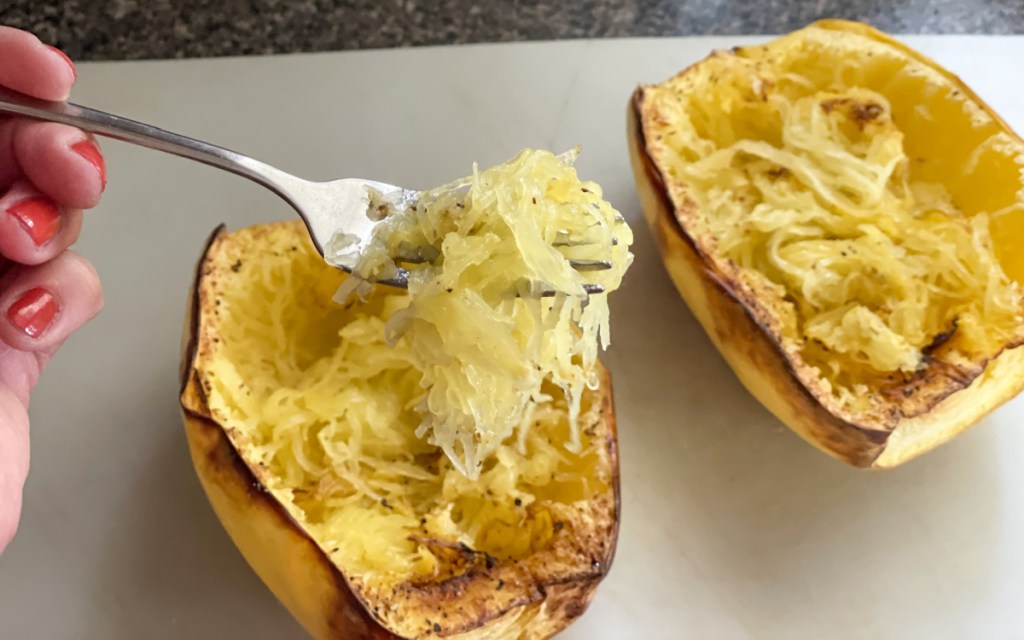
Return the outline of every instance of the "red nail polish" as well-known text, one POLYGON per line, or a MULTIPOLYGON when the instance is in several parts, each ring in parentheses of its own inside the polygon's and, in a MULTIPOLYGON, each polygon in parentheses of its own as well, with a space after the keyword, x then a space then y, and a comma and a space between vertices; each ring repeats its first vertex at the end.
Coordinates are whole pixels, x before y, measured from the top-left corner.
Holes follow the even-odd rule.
POLYGON ((19 329, 31 338, 38 338, 49 326, 58 312, 59 308, 56 300, 52 294, 43 288, 37 287, 24 293, 21 297, 11 305, 7 312, 9 320, 19 329))
POLYGON ((36 245, 40 246, 46 243, 56 235, 60 227, 61 219, 59 210, 54 202, 47 198, 40 196, 36 196, 18 202, 8 208, 7 212, 18 220, 20 224, 24 227, 36 245))
POLYGON ((64 52, 57 48, 48 44, 47 47, 58 54, 67 64, 72 72, 73 76, 73 81, 77 80, 77 71, 73 62, 64 52))
POLYGON ((105 163, 103 157, 95 143, 89 140, 81 140, 70 147, 73 151, 88 161, 98 170, 101 180, 101 184, 105 189, 106 181, 105 163))

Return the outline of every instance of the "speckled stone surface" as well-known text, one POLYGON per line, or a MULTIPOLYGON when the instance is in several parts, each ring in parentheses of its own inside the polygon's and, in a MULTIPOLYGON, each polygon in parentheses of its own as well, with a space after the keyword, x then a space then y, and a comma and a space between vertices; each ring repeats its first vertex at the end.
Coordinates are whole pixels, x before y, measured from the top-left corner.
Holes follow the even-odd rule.
POLYGON ((892 3, 875 0, 697 0, 586 0, 577 2, 550 0, 481 1, 463 0, 65 0, 0 0, 0 23, 26 28, 81 60, 139 59, 260 54, 464 43, 604 37, 782 33, 824 16, 863 20, 887 31, 901 33, 972 33, 1001 34, 1024 33, 1024 0, 900 0, 892 3))

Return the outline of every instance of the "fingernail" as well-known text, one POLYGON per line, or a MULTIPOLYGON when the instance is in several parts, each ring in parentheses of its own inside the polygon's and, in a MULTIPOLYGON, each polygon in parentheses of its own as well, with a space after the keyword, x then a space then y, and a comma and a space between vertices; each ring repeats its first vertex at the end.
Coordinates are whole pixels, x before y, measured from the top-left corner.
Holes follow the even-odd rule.
POLYGON ((41 246, 54 237, 60 228, 61 220, 60 213, 55 203, 48 198, 36 196, 18 202, 8 208, 7 212, 15 218, 26 230, 36 245, 41 246))
POLYGON ((105 188, 106 182, 105 163, 101 153, 95 143, 89 140, 81 140, 70 147, 73 151, 88 161, 96 168, 100 175, 102 188, 105 188))
POLYGON ((44 333, 52 322, 59 309, 57 302, 53 295, 43 288, 37 287, 26 292, 16 301, 11 305, 7 312, 8 317, 12 324, 31 338, 37 338, 44 333))
POLYGON ((47 45, 48 48, 55 52, 66 62, 72 73, 73 77, 73 83, 77 78, 77 71, 73 62, 64 52, 57 48, 51 45, 47 45))

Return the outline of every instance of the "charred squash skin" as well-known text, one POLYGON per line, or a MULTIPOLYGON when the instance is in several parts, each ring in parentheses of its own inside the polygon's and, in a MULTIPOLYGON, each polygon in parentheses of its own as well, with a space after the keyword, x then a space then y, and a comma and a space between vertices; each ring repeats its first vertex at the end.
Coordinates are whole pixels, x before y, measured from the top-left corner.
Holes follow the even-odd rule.
MULTIPOLYGON (((645 133, 649 116, 644 87, 636 88, 627 107, 627 137, 634 180, 645 218, 671 279, 700 324, 746 389, 784 424, 817 449, 854 467, 879 469, 895 467, 954 438, 1024 389, 1024 349, 1013 343, 976 370, 951 372, 937 371, 927 379, 914 382, 929 393, 921 393, 901 411, 894 411, 891 423, 885 428, 842 418, 824 404, 820 396, 794 370, 794 355, 785 353, 780 336, 755 300, 746 299, 742 286, 719 273, 680 220, 694 210, 676 211, 665 178, 649 151, 645 133)), ((929 59, 866 25, 830 19, 810 26, 869 37, 935 69, 992 117, 1001 129, 1017 139, 1006 123, 960 80, 929 59)), ((681 207, 697 207, 690 200, 681 207)), ((694 66, 680 73, 690 73, 694 66)))
POLYGON ((181 355, 181 406, 186 436, 195 471, 216 515, 249 565, 311 637, 320 639, 371 640, 418 638, 448 638, 467 640, 492 637, 496 626, 507 625, 517 639, 547 638, 559 632, 584 613, 612 563, 618 532, 620 497, 616 428, 610 376, 602 366, 601 407, 612 474, 614 518, 602 531, 588 570, 541 581, 532 580, 523 569, 515 569, 522 579, 502 581, 508 567, 480 568, 431 586, 423 602, 434 599, 429 611, 409 611, 409 617, 428 615, 437 620, 415 635, 398 635, 372 613, 372 609, 318 544, 288 513, 256 477, 210 410, 196 367, 196 357, 203 340, 203 311, 215 302, 207 298, 205 283, 220 276, 212 267, 211 257, 228 235, 223 226, 216 229, 206 243, 189 295, 181 355), (499 581, 500 602, 493 590, 499 581))

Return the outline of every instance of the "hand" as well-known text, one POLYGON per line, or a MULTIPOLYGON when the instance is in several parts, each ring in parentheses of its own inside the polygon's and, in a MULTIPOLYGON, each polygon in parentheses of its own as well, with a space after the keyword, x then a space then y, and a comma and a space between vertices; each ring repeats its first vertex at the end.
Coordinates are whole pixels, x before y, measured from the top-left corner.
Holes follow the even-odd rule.
MULTIPOLYGON (((98 313, 103 303, 97 274, 87 261, 66 249, 77 240, 82 222, 82 210, 96 206, 105 185, 105 166, 97 144, 78 129, 56 124, 0 117, 0 326, 0 553, 7 545, 17 529, 22 499, 22 491, 29 467, 29 395, 43 367, 69 335, 98 313)), ((0 85, 45 100, 67 99, 76 76, 72 62, 61 52, 40 42, 33 34, 0 25, 0 85)))

